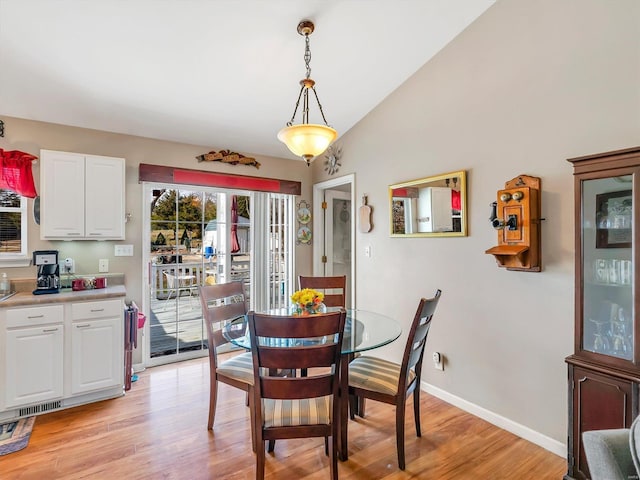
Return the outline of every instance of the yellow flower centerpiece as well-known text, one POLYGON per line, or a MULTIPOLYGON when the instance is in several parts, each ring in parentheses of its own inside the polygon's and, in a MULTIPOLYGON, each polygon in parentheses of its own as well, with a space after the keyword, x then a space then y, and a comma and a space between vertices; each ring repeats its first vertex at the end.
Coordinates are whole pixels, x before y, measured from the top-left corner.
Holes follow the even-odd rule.
POLYGON ((298 290, 290 297, 293 304, 293 314, 296 315, 304 316, 326 312, 326 307, 323 302, 324 298, 324 294, 313 289, 308 288, 306 289, 298 290))

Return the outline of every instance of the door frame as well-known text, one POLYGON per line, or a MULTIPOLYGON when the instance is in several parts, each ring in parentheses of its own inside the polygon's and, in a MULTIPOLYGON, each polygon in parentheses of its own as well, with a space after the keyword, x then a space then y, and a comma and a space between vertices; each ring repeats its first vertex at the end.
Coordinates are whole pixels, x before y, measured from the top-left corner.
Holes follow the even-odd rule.
POLYGON ((325 244, 326 232, 324 222, 324 215, 319 213, 323 212, 322 205, 324 198, 324 191, 333 189, 339 186, 346 185, 350 185, 351 209, 351 263, 350 267, 351 275, 351 298, 350 304, 354 309, 356 308, 355 281, 356 266, 355 261, 356 218, 355 211, 355 174, 350 174, 317 183, 313 185, 313 212, 318 212, 313 217, 313 228, 315 240, 313 243, 313 269, 314 275, 323 275, 323 270, 322 255, 325 250, 325 244))

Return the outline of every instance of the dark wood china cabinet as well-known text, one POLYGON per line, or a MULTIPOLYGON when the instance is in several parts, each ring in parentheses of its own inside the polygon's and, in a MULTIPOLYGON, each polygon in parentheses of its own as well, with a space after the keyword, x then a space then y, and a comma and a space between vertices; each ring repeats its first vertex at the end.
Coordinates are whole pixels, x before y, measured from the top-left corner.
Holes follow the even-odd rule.
POLYGON ((575 353, 567 358, 569 390, 568 469, 565 479, 585 479, 590 477, 581 439, 583 431, 629 427, 639 410, 640 362, 640 317, 637 291, 639 250, 635 242, 640 218, 640 188, 634 188, 640 180, 640 147, 569 159, 574 168, 575 208, 575 353))

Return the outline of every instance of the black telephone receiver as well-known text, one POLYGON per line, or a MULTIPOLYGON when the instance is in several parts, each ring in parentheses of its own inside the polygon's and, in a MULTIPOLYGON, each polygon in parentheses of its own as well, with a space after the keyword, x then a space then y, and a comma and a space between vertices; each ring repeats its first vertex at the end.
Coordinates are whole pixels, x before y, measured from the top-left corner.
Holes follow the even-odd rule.
POLYGON ((504 228, 504 222, 500 219, 497 218, 497 202, 495 201, 490 204, 491 208, 491 214, 489 220, 494 229, 499 230, 504 228))
POLYGON ((495 201, 490 204, 491 208, 491 214, 489 219, 494 229, 499 230, 504 229, 505 227, 509 230, 517 230, 517 215, 509 215, 507 222, 504 222, 504 220, 497 218, 497 202, 495 201))

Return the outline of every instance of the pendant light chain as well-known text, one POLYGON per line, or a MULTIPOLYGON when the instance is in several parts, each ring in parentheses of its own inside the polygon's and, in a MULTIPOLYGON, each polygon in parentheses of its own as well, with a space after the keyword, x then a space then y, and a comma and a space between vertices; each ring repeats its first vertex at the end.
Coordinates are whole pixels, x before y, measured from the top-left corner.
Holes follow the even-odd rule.
POLYGON ((309 34, 305 35, 305 51, 304 58, 306 66, 306 78, 308 79, 310 78, 311 70, 310 66, 311 56, 309 34))
POLYGON ((327 121, 313 81, 310 77, 311 73, 311 69, 310 65, 311 57, 309 34, 305 34, 305 49, 304 58, 306 69, 306 77, 301 83, 302 85, 295 105, 293 114, 290 121, 285 125, 292 126, 295 120, 295 116, 299 107, 301 98, 303 99, 302 120, 302 124, 308 124, 309 107, 308 100, 308 91, 310 87, 312 89, 323 121, 325 125, 330 126, 327 121), (310 83, 305 83, 305 80, 310 81, 310 83))

